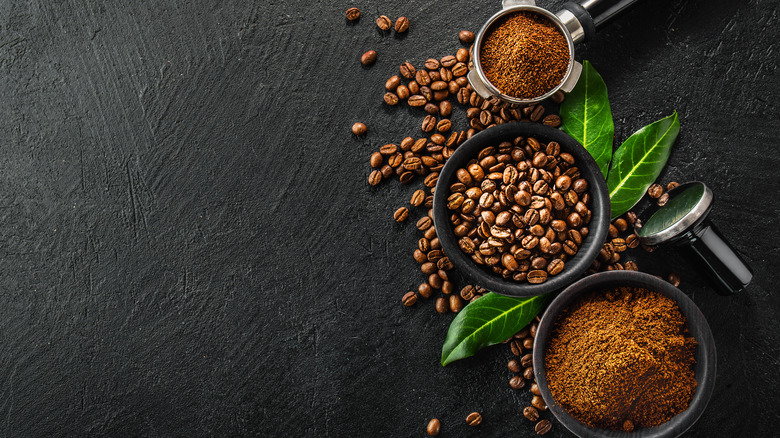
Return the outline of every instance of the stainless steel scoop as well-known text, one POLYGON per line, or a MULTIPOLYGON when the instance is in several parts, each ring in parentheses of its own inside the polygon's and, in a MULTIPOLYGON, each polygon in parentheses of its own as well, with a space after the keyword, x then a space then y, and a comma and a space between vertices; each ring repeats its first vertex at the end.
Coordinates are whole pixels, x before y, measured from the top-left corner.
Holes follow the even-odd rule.
POLYGON ((503 101, 514 104, 532 104, 543 100, 551 96, 558 91, 569 92, 573 89, 579 79, 582 69, 582 65, 574 59, 574 45, 592 38, 596 31, 611 21, 620 13, 624 11, 639 0, 584 0, 579 3, 569 2, 563 5, 563 9, 555 14, 543 8, 536 6, 535 0, 503 0, 501 10, 490 18, 476 35, 473 52, 474 68, 468 73, 468 79, 473 89, 483 98, 497 97, 503 101), (480 50, 482 42, 488 29, 500 18, 512 13, 526 11, 535 13, 547 18, 560 29, 567 41, 569 52, 569 64, 565 75, 560 84, 545 94, 531 99, 522 99, 504 94, 486 78, 480 62, 480 50))

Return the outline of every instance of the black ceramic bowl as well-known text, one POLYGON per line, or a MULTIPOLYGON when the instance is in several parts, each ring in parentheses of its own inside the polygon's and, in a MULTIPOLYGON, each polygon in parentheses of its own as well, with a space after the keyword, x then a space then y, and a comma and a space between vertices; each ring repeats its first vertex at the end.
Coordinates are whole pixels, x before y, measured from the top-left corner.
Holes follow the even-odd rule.
POLYGON ((556 297, 545 312, 538 327, 535 339, 533 353, 533 366, 535 378, 541 394, 550 411, 564 426, 579 437, 618 438, 645 438, 676 437, 682 434, 694 424, 704 411, 713 391, 716 374, 716 355, 715 344, 707 321, 696 305, 683 292, 664 281, 650 275, 632 271, 613 271, 591 275, 572 285, 556 297), (686 317, 690 333, 698 342, 695 355, 696 363, 694 371, 697 382, 696 392, 688 408, 665 423, 656 427, 640 429, 630 432, 592 428, 578 421, 567 412, 553 398, 548 387, 544 365, 544 356, 547 345, 552 335, 553 326, 559 314, 584 293, 617 286, 642 287, 662 294, 676 301, 682 314, 686 317))
POLYGON ((499 125, 478 133, 457 148, 440 173, 435 192, 433 206, 433 218, 439 240, 444 251, 455 266, 467 277, 476 284, 496 293, 520 297, 530 297, 562 289, 574 282, 590 266, 597 256, 608 231, 610 215, 610 206, 605 179, 592 157, 575 139, 558 129, 535 123, 520 122, 499 125), (533 284, 504 279, 478 265, 467 255, 461 251, 451 223, 449 219, 451 214, 446 205, 450 193, 449 186, 456 181, 456 171, 460 168, 464 168, 470 160, 476 158, 480 150, 491 145, 495 146, 504 141, 511 141, 518 136, 533 137, 542 142, 554 141, 559 143, 562 152, 568 152, 573 156, 583 178, 587 179, 591 201, 592 218, 588 225, 589 233, 575 257, 566 261, 564 271, 540 284, 533 284))

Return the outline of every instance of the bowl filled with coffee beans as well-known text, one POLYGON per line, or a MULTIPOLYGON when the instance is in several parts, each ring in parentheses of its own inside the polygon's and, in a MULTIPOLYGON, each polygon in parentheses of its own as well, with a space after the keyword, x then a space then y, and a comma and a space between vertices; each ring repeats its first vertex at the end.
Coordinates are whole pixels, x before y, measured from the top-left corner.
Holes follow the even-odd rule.
POLYGON ((434 195, 433 210, 434 221, 442 248, 454 265, 469 279, 488 290, 509 296, 528 297, 563 289, 578 279, 597 256, 608 231, 610 215, 610 205, 605 180, 597 165, 588 152, 574 139, 558 129, 534 123, 517 122, 495 126, 474 136, 457 148, 440 173, 434 195))
POLYGON ((579 437, 600 438, 666 438, 679 436, 692 426, 704 412, 715 386, 717 359, 714 339, 704 315, 687 295, 671 284, 651 275, 632 271, 612 271, 591 275, 573 284, 558 295, 547 308, 536 330, 533 352, 533 372, 543 404, 565 427, 579 437))

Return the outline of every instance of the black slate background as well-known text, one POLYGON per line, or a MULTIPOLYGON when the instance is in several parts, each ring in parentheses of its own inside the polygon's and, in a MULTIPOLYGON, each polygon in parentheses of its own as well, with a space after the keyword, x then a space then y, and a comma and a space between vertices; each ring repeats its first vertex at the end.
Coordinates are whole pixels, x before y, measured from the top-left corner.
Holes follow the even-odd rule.
MULTIPOLYGON (((127 2, 6 0, 0 3, 0 385, 0 436, 422 436, 426 421, 435 415, 444 422, 442 436, 534 436, 520 412, 530 395, 508 388, 507 348, 495 347, 443 369, 437 362, 450 317, 436 314, 430 301, 407 310, 399 297, 423 278, 410 255, 418 235, 413 226, 392 223, 392 214, 416 188, 388 182, 376 189, 367 186, 368 155, 380 145, 419 133, 420 112, 382 105, 383 82, 406 59, 416 63, 455 52, 460 28, 476 29, 499 8, 499 1, 342 2, 264 1, 127 2), (409 16, 412 28, 404 38, 378 32, 372 20, 380 14, 409 16), (368 48, 379 51, 378 63, 362 69, 357 58, 368 48), (342 13, 353 4, 365 12, 358 24, 348 24, 342 13), (474 409, 484 414, 484 425, 468 429, 463 418, 474 409), (369 136, 355 139, 348 129, 358 119, 369 125, 369 136)), ((704 180, 717 194, 713 218, 755 269, 755 281, 740 297, 716 297, 686 261, 669 251, 640 257, 640 267, 654 273, 681 272, 683 286, 709 319, 718 347, 718 381, 708 409, 686 437, 774 436, 780 423, 778 376, 780 302, 777 297, 779 155, 778 0, 648 0, 578 50, 577 58, 591 60, 608 83, 619 142, 638 128, 678 109, 683 127, 662 181, 704 180)), ((551 437, 569 436, 557 423, 551 437)), ((562 1, 539 2, 555 10, 562 1)))

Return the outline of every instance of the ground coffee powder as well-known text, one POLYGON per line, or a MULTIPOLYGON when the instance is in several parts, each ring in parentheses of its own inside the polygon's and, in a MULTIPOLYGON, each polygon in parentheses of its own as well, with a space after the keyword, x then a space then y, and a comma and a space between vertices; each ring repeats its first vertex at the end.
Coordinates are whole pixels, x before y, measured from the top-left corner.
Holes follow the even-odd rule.
POLYGON ((545 354, 545 369, 551 394, 572 416, 592 427, 627 430, 660 425, 687 408, 694 394, 697 384, 693 371, 697 341, 689 335, 686 320, 673 300, 659 293, 637 288, 624 287, 586 294, 567 309, 557 319, 552 337, 545 354))
POLYGON ((530 99, 544 95, 561 83, 568 68, 569 58, 569 50, 566 38, 557 26, 544 16, 531 12, 517 12, 503 17, 496 21, 486 33, 480 49, 480 64, 488 80, 504 94, 523 99, 530 99))

